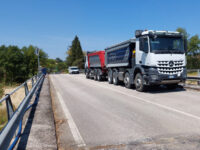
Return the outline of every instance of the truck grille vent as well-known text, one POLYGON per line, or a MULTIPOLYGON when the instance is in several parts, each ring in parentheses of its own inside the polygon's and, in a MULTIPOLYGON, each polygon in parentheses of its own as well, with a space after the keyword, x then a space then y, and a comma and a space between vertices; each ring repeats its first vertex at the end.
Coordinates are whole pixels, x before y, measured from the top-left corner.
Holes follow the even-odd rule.
POLYGON ((171 75, 175 74, 179 74, 183 72, 183 66, 184 68, 183 63, 183 61, 181 60, 179 61, 158 61, 157 65, 158 69, 158 72, 161 74, 167 74, 171 75))

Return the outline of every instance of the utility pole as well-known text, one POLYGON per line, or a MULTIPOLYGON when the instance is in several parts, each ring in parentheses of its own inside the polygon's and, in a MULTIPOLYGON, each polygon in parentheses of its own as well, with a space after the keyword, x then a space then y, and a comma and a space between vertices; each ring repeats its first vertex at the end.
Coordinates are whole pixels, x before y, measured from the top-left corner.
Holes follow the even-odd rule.
POLYGON ((39 54, 39 50, 40 49, 36 48, 36 54, 38 57, 38 74, 40 71, 40 65, 39 54))

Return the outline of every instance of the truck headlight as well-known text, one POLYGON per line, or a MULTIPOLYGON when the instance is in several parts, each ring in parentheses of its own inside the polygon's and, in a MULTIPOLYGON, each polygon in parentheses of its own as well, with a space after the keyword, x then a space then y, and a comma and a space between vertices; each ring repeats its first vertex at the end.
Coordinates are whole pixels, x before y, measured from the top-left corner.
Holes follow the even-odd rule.
POLYGON ((156 75, 151 75, 151 79, 153 80, 157 80, 158 78, 158 76, 156 75))
POLYGON ((156 68, 149 68, 149 73, 152 74, 156 74, 158 72, 156 68))

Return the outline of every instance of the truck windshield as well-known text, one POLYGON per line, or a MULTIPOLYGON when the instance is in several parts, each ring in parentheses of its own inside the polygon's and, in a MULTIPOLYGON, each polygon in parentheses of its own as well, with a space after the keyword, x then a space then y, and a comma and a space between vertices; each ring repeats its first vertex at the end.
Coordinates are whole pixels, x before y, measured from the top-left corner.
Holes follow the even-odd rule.
POLYGON ((150 42, 151 52, 160 53, 184 53, 184 46, 183 39, 180 37, 157 37, 155 38, 150 38, 150 42))

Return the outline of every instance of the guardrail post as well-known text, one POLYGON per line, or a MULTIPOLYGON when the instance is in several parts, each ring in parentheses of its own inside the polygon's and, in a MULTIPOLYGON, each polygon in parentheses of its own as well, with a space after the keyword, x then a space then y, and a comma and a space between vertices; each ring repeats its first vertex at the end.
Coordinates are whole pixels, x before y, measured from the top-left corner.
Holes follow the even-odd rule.
POLYGON ((6 100, 7 114, 8 119, 9 121, 14 112, 13 106, 11 100, 10 95, 8 94, 5 95, 7 96, 6 100))
POLYGON ((34 79, 32 77, 31 81, 32 83, 32 88, 34 85, 34 79))
POLYGON ((27 96, 29 92, 27 84, 27 81, 24 85, 25 91, 25 95, 27 96))
POLYGON ((35 77, 35 81, 37 82, 37 74, 35 77))

